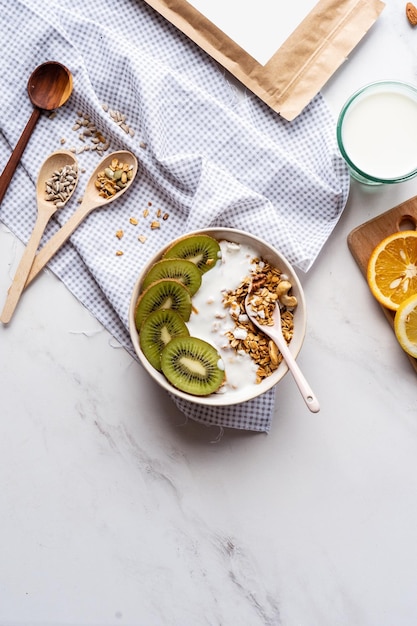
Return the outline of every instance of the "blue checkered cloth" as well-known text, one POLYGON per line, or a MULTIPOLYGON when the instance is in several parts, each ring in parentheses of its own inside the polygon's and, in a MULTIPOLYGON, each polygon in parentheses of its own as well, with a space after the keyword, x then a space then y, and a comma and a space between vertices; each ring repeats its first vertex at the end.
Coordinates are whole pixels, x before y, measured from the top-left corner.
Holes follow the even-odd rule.
MULTIPOLYGON (((89 139, 73 128, 77 120, 88 116, 110 144, 109 151, 128 149, 136 154, 140 163, 139 175, 127 194, 106 208, 92 212, 50 263, 50 269, 128 351, 134 354, 128 331, 128 308, 133 287, 143 263, 169 241, 189 231, 211 226, 241 228, 269 241, 301 271, 308 271, 335 226, 346 203, 350 178, 335 143, 335 123, 320 93, 294 122, 286 122, 250 93, 243 96, 228 81, 223 70, 210 57, 144 2, 125 0, 117 1, 117 20, 112 0, 71 0, 70 4, 49 0, 19 0, 2 4, 2 63, 13 70, 0 73, 0 167, 4 167, 33 109, 27 94, 27 80, 35 67, 50 59, 65 64, 73 73, 74 89, 69 101, 52 116, 43 112, 0 209, 0 220, 24 242, 28 241, 36 216, 34 188, 41 163, 52 152, 61 148, 75 148, 82 172, 78 186, 79 192, 49 223, 42 245, 77 208, 77 199, 100 158, 89 139), (149 228, 158 211, 169 214, 158 230, 149 228), (117 123, 116 111, 123 115, 125 127, 117 123), (125 231, 121 241, 114 236, 117 230, 125 231), (130 217, 137 217, 139 224, 131 225, 130 217), (137 239, 142 233, 147 238, 144 244, 137 239), (119 247, 124 256, 114 254, 119 247)), ((274 389, 253 401, 232 407, 210 409, 178 400, 178 405, 187 417, 209 424, 265 432, 269 431, 275 408, 274 389)))

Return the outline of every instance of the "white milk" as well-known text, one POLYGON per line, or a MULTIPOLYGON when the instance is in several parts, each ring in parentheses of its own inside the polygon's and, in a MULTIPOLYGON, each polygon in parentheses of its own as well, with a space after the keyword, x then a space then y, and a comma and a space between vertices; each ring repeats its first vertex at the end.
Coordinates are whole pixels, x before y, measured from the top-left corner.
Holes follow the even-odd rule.
POLYGON ((401 177, 408 174, 417 167, 417 102, 410 97, 401 93, 391 92, 387 87, 386 91, 366 95, 353 102, 346 114, 343 122, 342 139, 345 150, 354 165, 365 173, 377 178, 388 179, 401 177))
POLYGON ((233 331, 235 324, 228 310, 223 305, 223 293, 227 291, 236 289, 246 276, 250 275, 255 266, 253 259, 259 255, 255 249, 243 244, 236 244, 220 240, 221 258, 213 269, 203 274, 201 287, 193 297, 193 311, 187 325, 192 336, 199 337, 215 346, 222 358, 226 373, 226 383, 220 388, 220 393, 236 391, 248 385, 255 385, 257 366, 250 356, 244 352, 237 354, 231 346, 226 335, 227 331, 233 331))

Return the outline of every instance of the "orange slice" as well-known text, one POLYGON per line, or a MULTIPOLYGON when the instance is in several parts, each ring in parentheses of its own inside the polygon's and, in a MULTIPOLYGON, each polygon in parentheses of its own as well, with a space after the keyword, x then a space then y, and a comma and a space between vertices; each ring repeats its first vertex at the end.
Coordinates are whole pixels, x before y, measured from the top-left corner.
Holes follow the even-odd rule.
POLYGON ((387 237, 376 246, 371 255, 367 270, 367 279, 370 290, 376 299, 386 308, 396 311, 401 303, 412 295, 417 293, 417 231, 399 231, 387 237))
POLYGON ((417 294, 415 294, 403 302, 402 302, 396 312, 394 320, 394 328, 396 336, 403 350, 413 357, 417 357, 417 294))

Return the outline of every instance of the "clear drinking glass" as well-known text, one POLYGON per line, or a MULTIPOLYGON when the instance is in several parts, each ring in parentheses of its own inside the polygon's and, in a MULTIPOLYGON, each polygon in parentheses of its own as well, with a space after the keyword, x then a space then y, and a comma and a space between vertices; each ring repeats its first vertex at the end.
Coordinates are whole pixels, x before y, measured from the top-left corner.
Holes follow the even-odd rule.
POLYGON ((351 176, 362 183, 373 185, 400 183, 417 176, 417 87, 401 81, 385 80, 367 84, 355 92, 342 107, 337 124, 337 139, 340 151, 348 166, 351 176))

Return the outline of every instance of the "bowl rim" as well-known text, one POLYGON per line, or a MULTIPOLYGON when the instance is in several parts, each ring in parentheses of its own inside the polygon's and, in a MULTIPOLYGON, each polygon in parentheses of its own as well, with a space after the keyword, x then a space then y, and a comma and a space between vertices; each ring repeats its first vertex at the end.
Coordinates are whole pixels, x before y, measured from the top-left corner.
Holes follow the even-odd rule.
POLYGON ((284 359, 275 372, 258 384, 250 387, 251 393, 238 392, 214 393, 207 396, 195 396, 174 388, 161 372, 157 371, 147 360, 140 349, 139 340, 139 335, 136 328, 134 313, 142 282, 147 271, 173 243, 192 235, 205 234, 212 236, 219 241, 224 240, 240 243, 242 238, 255 248, 265 250, 259 255, 267 261, 276 256, 284 264, 283 273, 288 275, 298 302, 294 318, 297 322, 297 330, 289 345, 290 349, 295 359, 298 355, 305 339, 306 327, 306 306, 304 292, 300 281, 291 264, 283 254, 267 241, 246 231, 228 227, 209 227, 190 231, 171 240, 152 255, 142 269, 133 287, 129 308, 129 331, 134 350, 141 364, 150 375, 164 390, 180 399, 199 405, 212 406, 229 406, 243 403, 258 397, 272 388, 288 373, 288 367, 284 359))

